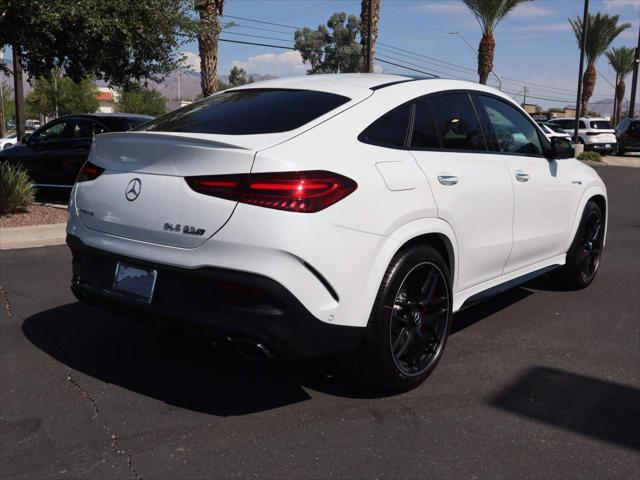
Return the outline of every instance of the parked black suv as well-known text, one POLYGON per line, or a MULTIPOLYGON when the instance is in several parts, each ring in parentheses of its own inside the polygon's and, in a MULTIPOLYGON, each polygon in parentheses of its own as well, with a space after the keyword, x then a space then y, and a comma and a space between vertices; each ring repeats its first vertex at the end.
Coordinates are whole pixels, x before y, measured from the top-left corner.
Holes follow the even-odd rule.
POLYGON ((68 189, 72 188, 77 175, 88 156, 94 135, 107 132, 128 131, 152 119, 148 116, 122 113, 123 114, 88 114, 68 116, 53 120, 23 138, 22 142, 9 149, 0 151, 0 160, 23 165, 39 188, 59 188, 68 189))
POLYGON ((625 118, 617 125, 615 132, 618 144, 617 149, 618 155, 623 155, 628 151, 640 151, 640 119, 625 118))

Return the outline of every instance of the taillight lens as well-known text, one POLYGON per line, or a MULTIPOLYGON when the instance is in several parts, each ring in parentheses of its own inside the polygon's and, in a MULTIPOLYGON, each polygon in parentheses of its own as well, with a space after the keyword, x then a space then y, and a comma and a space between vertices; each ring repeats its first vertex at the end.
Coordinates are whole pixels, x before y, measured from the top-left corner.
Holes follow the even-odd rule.
POLYGON ((77 183, 94 180, 101 175, 104 171, 104 169, 87 161, 86 161, 77 176, 76 181, 77 183))
POLYGON ((187 177, 185 179, 189 186, 196 192, 212 196, 268 208, 290 211, 311 213, 319 211, 339 201, 357 189, 357 183, 349 178, 328 171, 303 171, 301 172, 285 172, 227 175, 187 177))

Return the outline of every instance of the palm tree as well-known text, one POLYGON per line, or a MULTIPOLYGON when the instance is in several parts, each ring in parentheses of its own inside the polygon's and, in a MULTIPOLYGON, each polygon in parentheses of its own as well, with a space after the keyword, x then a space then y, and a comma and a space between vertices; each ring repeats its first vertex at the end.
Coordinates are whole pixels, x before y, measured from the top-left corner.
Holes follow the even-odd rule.
MULTIPOLYGON (((631 26, 629 23, 618 25, 619 15, 610 15, 598 13, 595 15, 589 14, 587 20, 587 33, 585 53, 588 65, 583 75, 583 88, 581 102, 581 111, 585 113, 588 112, 588 103, 594 91, 596 83, 596 70, 595 65, 597 61, 608 48, 614 39, 623 31, 631 26)), ((579 46, 582 45, 582 19, 579 17, 574 20, 568 19, 574 31, 579 46)))
POLYGON ((613 47, 605 53, 610 64, 616 73, 616 82, 614 106, 613 117, 613 121, 614 125, 620 121, 621 114, 621 110, 626 88, 624 79, 628 74, 632 72, 634 65, 634 59, 635 49, 626 47, 613 47))
POLYGON ((218 43, 218 39, 221 29, 219 18, 223 13, 224 4, 224 0, 195 0, 194 5, 200 17, 200 30, 198 34, 198 43, 201 62, 201 85, 203 96, 206 97, 217 91, 218 84, 217 79, 218 43))
POLYGON ((482 29, 483 35, 479 45, 478 54, 478 66, 479 82, 486 85, 489 74, 493 71, 493 61, 495 50, 495 42, 493 33, 499 22, 511 11, 518 5, 528 0, 462 0, 475 16, 482 29))
MULTIPOLYGON (((372 44, 372 57, 373 55, 374 49, 378 34, 378 23, 380 15, 380 8, 381 0, 361 0, 361 39, 362 51, 366 53, 367 41, 369 37, 368 27, 369 11, 369 6, 371 3, 372 11, 372 30, 371 34, 372 44)), ((366 63, 363 68, 367 68, 366 63)), ((368 73, 372 73, 372 69, 368 73)), ((373 67, 373 62, 370 63, 373 67)))

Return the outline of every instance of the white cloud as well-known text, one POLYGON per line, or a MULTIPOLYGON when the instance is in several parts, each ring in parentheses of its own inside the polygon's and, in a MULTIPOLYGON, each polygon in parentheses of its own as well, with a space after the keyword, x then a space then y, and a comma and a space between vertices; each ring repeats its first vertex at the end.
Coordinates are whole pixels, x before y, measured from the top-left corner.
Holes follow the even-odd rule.
POLYGON ((636 10, 640 10, 640 0, 604 0, 604 5, 607 10, 618 10, 626 8, 633 8, 636 10))
POLYGON ((503 28, 502 31, 520 32, 527 33, 550 32, 558 32, 571 31, 571 27, 568 21, 567 22, 563 22, 547 24, 543 24, 520 26, 511 26, 503 28))
POLYGON ((413 10, 429 13, 458 14, 469 12, 468 8, 461 2, 453 1, 447 1, 445 2, 432 2, 420 4, 415 6, 413 10))
POLYGON ((268 74, 280 77, 299 75, 304 75, 308 67, 304 63, 298 51, 289 51, 279 54, 271 53, 250 57, 245 61, 236 60, 231 63, 231 67, 236 66, 243 69, 249 74, 259 74, 263 75, 268 74))
POLYGON ((556 15, 557 13, 555 10, 529 2, 521 4, 514 9, 509 15, 510 18, 514 18, 527 19, 533 17, 543 17, 556 15))
POLYGON ((191 52, 181 52, 184 58, 184 64, 187 68, 189 70, 197 72, 201 72, 200 57, 198 54, 191 52))

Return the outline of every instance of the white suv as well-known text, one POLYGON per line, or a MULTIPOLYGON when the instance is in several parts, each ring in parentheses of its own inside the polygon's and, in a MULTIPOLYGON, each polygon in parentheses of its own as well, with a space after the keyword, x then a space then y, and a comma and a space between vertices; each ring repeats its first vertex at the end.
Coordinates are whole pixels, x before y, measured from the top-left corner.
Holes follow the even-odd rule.
POLYGON ((394 75, 345 74, 271 80, 224 91, 153 120, 136 131, 98 135, 71 195, 67 240, 73 254, 72 292, 83 301, 199 323, 218 346, 248 355, 304 357, 343 352, 368 381, 397 392, 420 385, 440 360, 453 320, 452 312, 555 268, 566 287, 583 288, 595 277, 605 239, 607 208, 606 187, 593 169, 572 158, 572 143, 560 138, 548 139, 529 116, 507 96, 486 86, 453 80, 419 80, 394 75))
MULTIPOLYGON (((579 128, 578 132, 579 138, 579 143, 584 144, 586 150, 591 150, 600 152, 604 155, 608 155, 617 148, 617 141, 614 130, 609 120, 605 118, 588 118, 584 117, 579 119, 579 128)), ((567 134, 573 135, 574 131, 575 119, 552 119, 548 123, 560 126, 567 134)))

